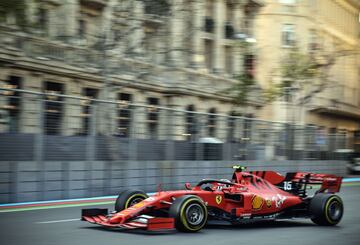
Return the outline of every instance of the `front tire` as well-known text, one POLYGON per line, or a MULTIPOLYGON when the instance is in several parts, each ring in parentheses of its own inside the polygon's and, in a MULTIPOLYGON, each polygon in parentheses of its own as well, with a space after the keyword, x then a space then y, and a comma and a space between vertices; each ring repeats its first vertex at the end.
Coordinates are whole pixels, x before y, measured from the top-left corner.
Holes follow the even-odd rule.
POLYGON ((175 227, 179 230, 185 232, 196 232, 202 229, 205 225, 207 221, 208 215, 207 208, 203 202, 199 197, 191 195, 186 195, 176 199, 169 209, 169 216, 175 218, 175 227))
POLYGON ((122 192, 121 192, 118 197, 115 203, 115 209, 118 213, 119 212, 132 206, 142 201, 147 198, 148 198, 148 196, 144 191, 140 190, 126 190, 122 192))
POLYGON ((338 224, 342 218, 344 209, 342 200, 339 196, 331 194, 320 193, 315 195, 312 199, 310 203, 309 209, 311 216, 311 220, 315 223, 319 225, 328 226, 332 226, 338 224))

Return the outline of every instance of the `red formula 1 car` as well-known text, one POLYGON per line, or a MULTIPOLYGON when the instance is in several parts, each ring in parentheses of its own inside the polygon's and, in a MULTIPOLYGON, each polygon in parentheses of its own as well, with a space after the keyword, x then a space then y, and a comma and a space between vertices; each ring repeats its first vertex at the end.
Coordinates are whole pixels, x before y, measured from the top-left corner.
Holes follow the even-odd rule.
POLYGON ((143 191, 135 190, 128 190, 120 193, 115 204, 115 211, 109 214, 107 209, 82 209, 82 220, 107 227, 131 229, 142 229, 154 231, 170 229, 175 229, 186 232, 196 232, 202 229, 209 220, 221 220, 236 224, 250 222, 256 220, 302 218, 309 218, 318 225, 335 225, 341 220, 343 213, 343 204, 341 198, 334 194, 340 190, 342 178, 334 175, 299 172, 289 173, 285 176, 273 171, 262 171, 246 172, 244 168, 237 166, 231 181, 227 180, 203 179, 195 187, 185 184, 186 190, 168 191, 160 191, 149 198, 143 191), (312 197, 308 196, 306 190, 315 183, 321 186, 312 197))

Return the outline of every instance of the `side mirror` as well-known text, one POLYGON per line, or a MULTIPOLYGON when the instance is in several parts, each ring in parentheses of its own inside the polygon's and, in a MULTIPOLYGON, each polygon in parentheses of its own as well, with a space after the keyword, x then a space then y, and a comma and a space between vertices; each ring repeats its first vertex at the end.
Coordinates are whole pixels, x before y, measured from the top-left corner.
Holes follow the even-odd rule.
POLYGON ((190 183, 188 182, 186 182, 185 185, 185 187, 187 190, 191 190, 192 188, 190 183))

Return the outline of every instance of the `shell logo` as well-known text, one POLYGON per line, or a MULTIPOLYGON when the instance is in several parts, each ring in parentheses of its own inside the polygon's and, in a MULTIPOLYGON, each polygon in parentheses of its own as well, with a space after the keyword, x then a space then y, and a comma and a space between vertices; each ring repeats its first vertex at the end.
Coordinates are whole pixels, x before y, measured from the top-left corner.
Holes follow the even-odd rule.
POLYGON ((264 203, 264 199, 262 197, 255 195, 252 199, 252 209, 256 210, 261 209, 264 203))

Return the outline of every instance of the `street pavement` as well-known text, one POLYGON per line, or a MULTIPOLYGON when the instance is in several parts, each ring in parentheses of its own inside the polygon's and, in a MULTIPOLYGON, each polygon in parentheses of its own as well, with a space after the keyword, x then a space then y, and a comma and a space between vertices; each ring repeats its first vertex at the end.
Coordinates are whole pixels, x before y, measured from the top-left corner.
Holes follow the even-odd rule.
MULTIPOLYGON (((309 220, 301 220, 279 221, 237 226, 215 224, 209 225, 201 231, 193 234, 181 233, 177 231, 160 234, 150 234, 146 232, 128 232, 104 229, 79 220, 82 207, 71 207, 0 213, 0 244, 9 245, 25 244, 30 245, 61 245, 65 244, 74 245, 104 245, 111 244, 122 245, 147 244, 151 245, 168 244, 174 245, 179 244, 189 244, 193 245, 244 244, 252 245, 263 244, 274 244, 278 245, 289 244, 293 245, 302 244, 320 245, 325 244, 335 245, 340 244, 360 244, 360 183, 354 183, 342 188, 340 195, 343 199, 345 207, 344 217, 339 225, 334 227, 321 227, 314 224, 309 220)), ((112 205, 101 205, 96 207, 113 209, 112 205)))

